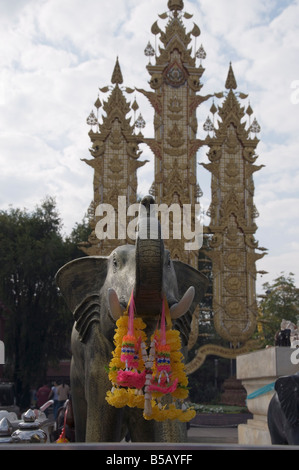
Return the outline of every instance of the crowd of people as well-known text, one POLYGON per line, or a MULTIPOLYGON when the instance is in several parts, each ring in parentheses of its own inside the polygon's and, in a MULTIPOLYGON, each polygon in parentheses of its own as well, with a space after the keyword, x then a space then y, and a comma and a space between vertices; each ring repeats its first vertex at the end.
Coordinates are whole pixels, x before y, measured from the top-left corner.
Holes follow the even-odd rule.
MULTIPOLYGON (((64 382, 60 383, 55 381, 51 384, 45 384, 38 388, 36 392, 36 406, 40 409, 48 400, 53 400, 53 411, 54 419, 56 420, 58 413, 58 411, 70 397, 70 388, 68 384, 64 382)), ((47 416, 48 409, 44 410, 47 416)))

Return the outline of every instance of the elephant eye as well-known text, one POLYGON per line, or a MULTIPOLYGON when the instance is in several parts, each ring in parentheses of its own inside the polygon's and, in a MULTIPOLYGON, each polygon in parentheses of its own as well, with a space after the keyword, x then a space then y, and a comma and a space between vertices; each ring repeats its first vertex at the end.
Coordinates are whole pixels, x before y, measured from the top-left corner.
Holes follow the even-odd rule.
POLYGON ((116 256, 117 255, 113 254, 113 272, 116 272, 118 265, 117 261, 116 256))
POLYGON ((167 263, 167 267, 170 268, 171 266, 171 262, 170 253, 168 253, 167 263))

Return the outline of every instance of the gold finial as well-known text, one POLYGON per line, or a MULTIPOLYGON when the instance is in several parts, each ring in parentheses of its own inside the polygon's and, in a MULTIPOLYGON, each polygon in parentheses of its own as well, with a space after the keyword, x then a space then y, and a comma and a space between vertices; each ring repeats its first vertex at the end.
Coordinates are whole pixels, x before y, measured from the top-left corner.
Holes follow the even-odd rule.
POLYGON ((174 11, 172 10, 178 11, 183 10, 184 6, 183 0, 169 0, 168 3, 168 7, 170 11, 174 11))
POLYGON ((228 74, 225 85, 226 90, 227 89, 231 89, 229 90, 235 89, 237 88, 237 84, 232 67, 231 62, 230 64, 228 74))
POLYGON ((123 82, 123 78, 120 67, 118 60, 118 57, 117 57, 115 66, 113 72, 111 80, 112 84, 122 84, 123 82))

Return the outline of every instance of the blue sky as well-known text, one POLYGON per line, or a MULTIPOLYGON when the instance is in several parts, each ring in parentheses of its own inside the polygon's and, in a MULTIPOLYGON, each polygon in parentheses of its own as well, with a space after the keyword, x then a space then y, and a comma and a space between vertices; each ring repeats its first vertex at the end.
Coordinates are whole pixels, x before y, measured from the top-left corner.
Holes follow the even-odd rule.
MULTIPOLYGON (((69 233, 75 223, 82 220, 92 198, 92 169, 80 159, 89 157, 89 140, 86 120, 99 93, 99 88, 109 84, 115 61, 118 55, 126 86, 149 89, 146 66, 148 61, 143 52, 149 40, 154 46, 154 38, 150 32, 151 26, 158 19, 161 29, 165 23, 157 16, 167 10, 167 0, 0 0, 0 166, 0 209, 6 209, 11 205, 31 210, 48 195, 55 197, 64 225, 64 233, 69 233)), ((299 1, 263 0, 185 0, 185 11, 194 15, 185 26, 191 30, 194 21, 201 29, 201 35, 197 40, 197 48, 202 43, 207 54, 204 64, 202 95, 223 90, 230 60, 233 65, 239 91, 249 94, 250 103, 261 129, 257 163, 266 165, 261 171, 255 174, 255 202, 259 215, 256 237, 260 245, 268 248, 269 254, 258 262, 258 269, 268 271, 268 275, 258 276, 257 285, 259 291, 263 282, 272 280, 282 272, 295 272, 297 286, 299 282, 299 190, 299 132, 299 95, 292 86, 299 86, 299 1)), ((142 158, 151 161, 139 171, 139 194, 146 194, 153 180, 153 158, 148 148, 144 145, 142 158)), ((201 202, 206 210, 210 204, 210 174, 202 167, 198 165, 198 181, 204 193, 201 202)), ((147 124, 144 132, 146 136, 153 136, 153 110, 141 95, 135 95, 147 124)), ((198 109, 198 138, 206 136, 201 126, 209 113, 210 101, 198 109)), ((198 153, 198 163, 207 161, 206 148, 198 153)), ((102 101, 106 96, 99 94, 102 101)))

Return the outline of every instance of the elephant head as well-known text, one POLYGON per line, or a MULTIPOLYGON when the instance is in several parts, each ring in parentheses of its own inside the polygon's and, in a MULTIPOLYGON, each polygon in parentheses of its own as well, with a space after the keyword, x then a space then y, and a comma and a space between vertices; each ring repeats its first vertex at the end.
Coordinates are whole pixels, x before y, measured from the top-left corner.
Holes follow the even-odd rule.
POLYGON ((56 281, 70 309, 74 313, 75 326, 79 333, 81 341, 87 341, 89 330, 94 322, 99 323, 102 333, 112 342, 116 320, 126 308, 132 292, 134 296, 137 315, 141 316, 149 328, 154 328, 161 311, 163 295, 166 295, 171 315, 181 333, 183 346, 188 342, 193 311, 205 292, 207 285, 206 277, 190 266, 177 260, 171 260, 169 251, 165 249, 161 236, 159 222, 151 220, 149 208, 154 201, 151 197, 145 197, 142 202, 146 209, 146 216, 139 219, 138 232, 135 245, 125 245, 117 247, 108 257, 92 256, 80 258, 70 262, 61 268, 56 275, 56 281), (149 237, 149 231, 157 230, 156 237, 152 231, 149 237))
POLYGON ((284 376, 277 379, 274 386, 275 392, 269 404, 267 415, 267 420, 272 444, 283 445, 299 445, 299 373, 295 373, 294 375, 284 376))
POLYGON ((277 394, 280 404, 282 410, 290 426, 294 426, 295 424, 299 425, 299 377, 298 373, 293 375, 280 377, 275 383, 275 390, 277 394))

